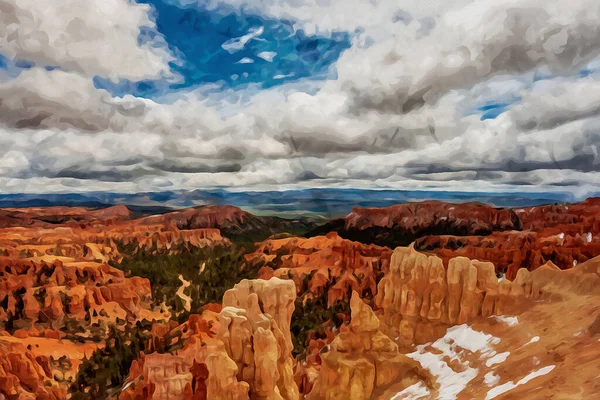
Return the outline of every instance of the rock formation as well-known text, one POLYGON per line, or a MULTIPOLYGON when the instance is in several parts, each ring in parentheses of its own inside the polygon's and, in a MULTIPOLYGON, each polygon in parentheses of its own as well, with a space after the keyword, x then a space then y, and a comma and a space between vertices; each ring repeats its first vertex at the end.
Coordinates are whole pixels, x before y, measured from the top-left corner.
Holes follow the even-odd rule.
POLYGON ((405 246, 409 244, 419 237, 435 234, 458 235, 486 235, 496 231, 520 229, 520 222, 514 211, 507 209, 499 209, 476 203, 453 204, 436 201, 400 204, 384 208, 364 208, 356 207, 345 218, 331 221, 327 224, 312 231, 309 235, 317 235, 324 234, 330 231, 335 231, 345 238, 366 243, 373 243, 390 247, 405 246))
POLYGON ((272 400, 295 400, 299 398, 298 388, 293 378, 293 360, 290 354, 293 348, 290 331, 290 324, 296 296, 294 282, 273 278, 269 280, 244 280, 225 293, 223 300, 223 308, 219 316, 220 328, 217 337, 224 342, 228 355, 238 364, 238 379, 249 383, 252 397, 257 399, 272 400))
POLYGON ((139 277, 125 278, 123 272, 106 264, 91 262, 62 262, 57 260, 51 263, 24 260, 4 259, 0 257, 0 301, 7 303, 0 311, 0 315, 6 316, 3 320, 5 329, 15 329, 17 320, 20 327, 28 327, 42 321, 51 327, 60 328, 65 316, 73 317, 82 323, 87 314, 93 315, 89 323, 94 323, 103 318, 102 310, 108 311, 107 318, 118 318, 135 321, 143 318, 152 319, 162 319, 161 315, 150 311, 151 292, 149 280, 139 277), (7 328, 9 318, 13 327, 7 328))
POLYGON ((226 205, 206 205, 149 217, 140 220, 141 224, 168 226, 183 230, 209 228, 219 229, 226 236, 263 235, 265 236, 290 230, 308 230, 313 228, 314 224, 306 219, 285 219, 277 217, 270 217, 256 216, 237 207, 226 205))
POLYGON ((247 400, 249 395, 254 400, 299 400, 299 392, 293 377, 293 360, 291 356, 292 345, 290 331, 290 320, 294 310, 295 290, 293 282, 274 278, 270 280, 244 280, 225 293, 222 309, 217 313, 208 309, 200 316, 192 316, 187 322, 170 330, 169 336, 176 339, 181 348, 174 354, 149 354, 135 361, 131 369, 128 388, 123 395, 122 400, 133 400, 139 395, 142 399, 203 400, 247 400))
POLYGON ((309 236, 320 235, 333 231, 348 239, 391 247, 406 246, 414 241, 416 250, 438 254, 447 265, 448 260, 460 256, 492 262, 498 273, 505 273, 508 279, 515 279, 518 269, 525 268, 532 270, 550 261, 562 269, 567 269, 600 255, 600 199, 592 198, 580 203, 549 205, 524 208, 498 208, 472 203, 455 204, 432 201, 402 204, 380 209, 370 209, 356 208, 345 218, 334 220, 310 232, 309 236))
POLYGON ((218 313, 208 310, 201 315, 191 315, 189 320, 182 324, 171 328, 167 325, 157 325, 152 339, 154 349, 162 346, 156 344, 168 339, 174 342, 168 344, 181 347, 173 353, 157 353, 143 354, 133 362, 129 372, 129 377, 119 398, 121 400, 158 400, 162 399, 181 400, 248 400, 249 385, 245 382, 239 382, 237 378, 238 366, 229 356, 222 341, 216 338, 215 330, 219 330, 218 313))
POLYGON ((66 390, 59 388, 53 377, 49 357, 44 357, 36 356, 23 345, 19 343, 7 343, 0 340, 0 392, 6 399, 33 400, 57 400, 66 398, 66 390))
POLYGON ((377 281, 388 271, 391 252, 388 248, 354 242, 342 238, 333 231, 327 235, 308 238, 294 237, 279 239, 270 239, 260 243, 253 253, 246 255, 246 263, 252 266, 263 266, 259 272, 261 278, 266 279, 276 277, 294 280, 301 303, 326 296, 326 304, 321 305, 329 307, 337 301, 349 301, 349 294, 353 290, 358 291, 363 298, 371 298, 376 292, 377 281))
POLYGON ((363 400, 370 399, 376 388, 381 388, 400 381, 407 387, 418 382, 425 382, 429 386, 435 385, 431 375, 421 367, 419 363, 399 353, 398 346, 387 336, 381 332, 379 319, 368 305, 362 300, 357 292, 353 292, 351 300, 352 315, 350 324, 334 339, 330 346, 330 351, 322 353, 322 363, 319 375, 308 398, 316 400, 363 400))
POLYGON ((531 298, 537 294, 533 290, 531 274, 527 269, 520 269, 514 281, 504 280, 498 281, 493 264, 460 257, 451 259, 446 271, 441 258, 420 253, 411 248, 397 248, 392 256, 389 274, 380 281, 375 303, 382 311, 384 324, 389 328, 392 335, 400 337, 403 342, 409 344, 426 342, 437 336, 449 326, 464 323, 480 316, 486 317, 491 315, 512 314, 527 307, 531 298))

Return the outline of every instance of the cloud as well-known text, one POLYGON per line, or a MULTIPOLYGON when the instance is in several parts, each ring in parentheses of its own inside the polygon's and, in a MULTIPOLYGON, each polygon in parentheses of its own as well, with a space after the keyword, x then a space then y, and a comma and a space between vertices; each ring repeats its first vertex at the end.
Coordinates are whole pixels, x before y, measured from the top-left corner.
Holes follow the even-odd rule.
POLYGON ((149 17, 150 6, 127 0, 88 0, 83 2, 78 0, 0 0, 0 53, 13 59, 27 60, 41 66, 61 67, 66 70, 77 72, 87 76, 99 75, 113 79, 122 78, 137 80, 170 75, 168 63, 173 60, 161 36, 154 31, 156 25, 149 17), (140 30, 148 34, 140 37, 140 30), (143 43, 137 43, 141 37, 143 43))
POLYGON ((259 27, 250 29, 247 34, 237 38, 233 38, 225 42, 220 46, 231 54, 239 51, 243 49, 248 42, 253 39, 260 36, 264 31, 264 27, 259 27))
POLYGON ((600 26, 596 23, 600 16, 600 4, 592 0, 583 0, 574 5, 570 2, 558 0, 513 0, 500 2, 494 1, 478 1, 459 9, 449 11, 438 18, 437 22, 430 34, 417 39, 408 27, 392 38, 377 43, 365 49, 356 46, 344 53, 337 62, 338 85, 353 98, 353 112, 360 113, 370 109, 393 113, 407 113, 428 103, 432 104, 451 89, 471 87, 478 82, 498 74, 520 74, 545 65, 554 73, 571 71, 597 55, 600 49, 600 26))
MULTIPOLYGON (((94 86, 90 78, 101 67, 108 76, 142 76, 165 73, 168 56, 160 53, 156 64, 131 65, 135 53, 152 58, 161 47, 150 49, 134 40, 125 57, 118 48, 114 64, 79 56, 70 60, 50 42, 35 54, 64 65, 67 70, 34 67, 0 83, 0 191, 51 190, 111 190, 134 191, 215 186, 243 187, 304 185, 376 186, 494 190, 526 186, 580 190, 600 184, 599 134, 600 86, 597 72, 583 78, 577 72, 600 53, 600 5, 590 0, 573 3, 555 0, 468 1, 446 2, 437 9, 434 2, 406 2, 400 10, 397 1, 357 2, 357 9, 336 1, 281 2, 269 0, 262 11, 282 17, 290 13, 301 26, 336 30, 364 27, 354 38, 353 45, 336 63, 337 79, 286 84, 269 90, 218 91, 200 88, 156 101, 128 96, 117 98, 94 86), (501 103, 503 112, 494 119, 481 120, 484 107, 501 103)), ((120 18, 131 17, 128 27, 153 26, 137 5, 126 3, 120 18)), ((90 21, 102 32, 106 22, 90 21)), ((114 38, 109 34, 100 37, 109 45, 114 38)), ((63 49, 75 38, 66 36, 63 49)), ((236 6, 257 6, 250 1, 236 6)), ((93 57, 102 58, 102 50, 93 57)))

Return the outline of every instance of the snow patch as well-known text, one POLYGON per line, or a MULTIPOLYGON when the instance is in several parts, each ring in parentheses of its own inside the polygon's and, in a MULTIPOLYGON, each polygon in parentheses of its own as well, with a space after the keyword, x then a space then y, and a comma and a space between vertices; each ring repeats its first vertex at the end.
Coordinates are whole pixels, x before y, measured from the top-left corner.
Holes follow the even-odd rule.
POLYGON ((511 381, 495 387, 489 391, 486 396, 486 400, 490 400, 519 386, 527 383, 537 377, 545 375, 551 372, 555 368, 554 364, 550 366, 547 366, 532 372, 520 380, 516 383, 511 381))
POLYGON ((486 361, 486 367, 490 367, 496 364, 499 364, 505 361, 506 359, 510 354, 510 352, 505 352, 496 355, 492 357, 486 361))
POLYGON ((490 353, 492 350, 488 344, 496 344, 500 342, 500 339, 488 334, 473 330, 470 326, 463 324, 448 329, 446 335, 442 338, 436 341, 433 345, 437 349, 458 355, 454 351, 456 346, 460 347, 473 353, 479 351, 483 353, 490 353))
POLYGON ((413 385, 394 395, 390 400, 414 400, 421 399, 427 397, 430 393, 426 386, 421 382, 413 385))
POLYGON ((492 387, 498 384, 500 380, 500 378, 499 376, 494 374, 494 372, 490 371, 484 377, 484 382, 488 387, 492 387))
POLYGON ((540 337, 538 336, 536 336, 531 339, 529 339, 531 340, 522 346, 524 346, 538 342, 540 339, 540 337))
POLYGON ((468 362, 464 362, 461 357, 466 350, 473 353, 480 352, 483 358, 494 356, 495 352, 489 345, 499 343, 500 339, 490 335, 474 330, 467 325, 463 324, 448 329, 445 336, 430 345, 441 352, 441 354, 433 354, 424 350, 428 345, 417 346, 417 351, 406 356, 417 360, 436 377, 440 386, 438 399, 454 399, 467 385, 473 379, 478 375, 478 369, 469 367, 468 362), (443 360, 447 357, 453 361, 459 361, 465 369, 461 372, 456 372, 443 360))

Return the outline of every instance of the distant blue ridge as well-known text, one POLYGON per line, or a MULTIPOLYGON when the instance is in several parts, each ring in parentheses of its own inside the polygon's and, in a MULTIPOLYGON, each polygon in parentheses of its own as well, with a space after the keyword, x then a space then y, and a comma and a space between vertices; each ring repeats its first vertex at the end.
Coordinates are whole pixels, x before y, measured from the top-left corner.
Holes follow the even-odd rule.
POLYGON ((141 29, 138 41, 141 45, 153 40, 158 32, 164 37, 169 48, 182 62, 170 63, 171 71, 182 78, 177 82, 168 82, 164 79, 139 81, 121 80, 114 82, 107 78, 96 76, 94 80, 95 87, 109 90, 115 97, 130 94, 141 97, 156 97, 167 92, 212 83, 220 84, 225 88, 241 88, 256 82, 264 89, 302 78, 326 79, 330 65, 338 59, 342 51, 350 47, 350 33, 335 32, 328 37, 306 35, 302 30, 294 30, 291 22, 222 9, 208 10, 202 6, 180 6, 161 0, 139 0, 137 2, 152 5, 157 32, 147 28, 141 29), (231 53, 222 47, 223 43, 248 34, 250 30, 261 27, 265 30, 261 35, 250 40, 238 51, 231 53), (271 63, 257 56, 261 52, 277 52, 271 63), (251 58, 255 63, 242 64, 238 62, 244 58, 251 58))
POLYGON ((232 192, 222 189, 207 190, 151 192, 129 194, 102 192, 96 192, 73 194, 64 193, 52 194, 0 194, 0 207, 16 207, 62 205, 98 207, 119 204, 142 207, 169 208, 189 207, 208 204, 221 205, 234 205, 260 215, 303 216, 321 216, 329 218, 339 217, 347 214, 355 207, 385 207, 397 204, 428 200, 437 200, 456 203, 471 202, 478 202, 500 207, 528 207, 543 204, 574 202, 584 200, 568 192, 526 193, 494 192, 490 193, 478 192, 461 192, 418 190, 331 189, 304 189, 283 191, 241 192, 232 192))

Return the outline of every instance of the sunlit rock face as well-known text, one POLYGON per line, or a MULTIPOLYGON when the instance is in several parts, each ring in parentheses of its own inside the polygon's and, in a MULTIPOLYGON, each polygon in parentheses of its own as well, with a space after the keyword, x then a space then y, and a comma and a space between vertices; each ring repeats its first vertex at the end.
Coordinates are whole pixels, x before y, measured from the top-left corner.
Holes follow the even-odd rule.
POLYGON ((5 329, 28 328, 40 322, 45 326, 57 329, 61 327, 65 318, 73 318, 83 323, 86 315, 90 315, 89 324, 98 320, 113 321, 117 318, 134 322, 143 318, 152 319, 162 319, 161 313, 150 311, 151 291, 148 279, 137 277, 126 278, 123 272, 106 264, 87 261, 63 261, 57 260, 50 262, 0 257, 2 275, 0 279, 0 299, 4 299, 7 305, 0 310, 0 315, 4 315, 3 324, 5 329), (6 326, 10 317, 11 327, 6 326))
POLYGON ((389 274, 380 281, 375 303, 382 310, 383 320, 391 335, 400 337, 407 345, 416 342, 423 343, 437 336, 449 326, 470 321, 480 316, 485 317, 492 315, 514 314, 526 308, 536 294, 533 289, 531 273, 525 269, 521 269, 514 281, 504 280, 498 281, 493 264, 461 257, 450 259, 447 270, 440 258, 420 253, 411 248, 397 248, 392 257, 389 274))
POLYGON ((296 289, 293 282, 273 278, 269 280, 244 280, 225 293, 223 300, 223 309, 219 315, 220 327, 217 337, 224 342, 229 356, 238 364, 238 380, 250 383, 251 398, 270 400, 280 399, 291 400, 299 398, 299 392, 293 377, 293 361, 291 353, 293 347, 291 339, 290 326, 296 295, 296 289))
POLYGON ((579 203, 550 205, 521 208, 498 208, 476 203, 456 204, 434 201, 401 204, 383 208, 355 208, 346 217, 334 220, 310 232, 309 235, 323 235, 332 231, 347 239, 391 247, 413 245, 417 250, 438 255, 447 267, 450 259, 460 256, 494 263, 497 274, 505 274, 508 279, 514 280, 520 268, 532 270, 550 261, 562 269, 567 269, 600 255, 600 199, 591 198, 579 203))
POLYGON ((429 386, 435 385, 431 375, 415 361, 399 353, 397 344, 379 329, 380 321, 370 307, 362 300, 357 292, 353 292, 351 300, 351 322, 333 341, 330 346, 330 350, 322 355, 322 363, 318 377, 308 399, 340 400, 344 399, 357 400, 369 399, 378 388, 382 388, 394 383, 400 382, 408 386, 420 382, 424 382, 429 386))
POLYGON ((188 321, 170 330, 168 336, 180 338, 182 348, 174 354, 148 354, 135 361, 131 369, 126 399, 161 399, 167 394, 169 399, 180 400, 246 400, 250 398, 262 400, 299 400, 299 390, 293 378, 294 361, 291 354, 292 349, 290 322, 294 310, 295 288, 293 282, 274 278, 270 280, 243 280, 225 293, 221 311, 206 310, 201 316, 192 315, 188 321))

